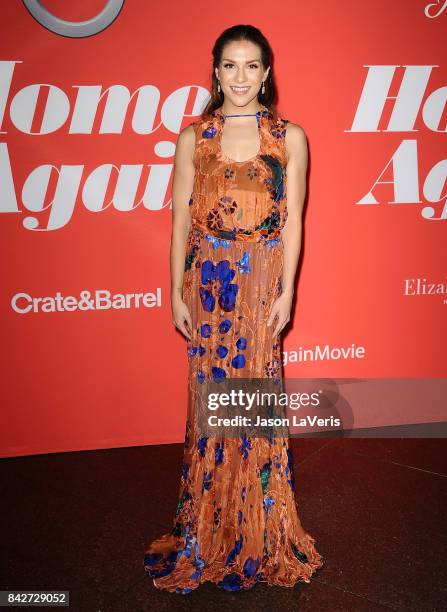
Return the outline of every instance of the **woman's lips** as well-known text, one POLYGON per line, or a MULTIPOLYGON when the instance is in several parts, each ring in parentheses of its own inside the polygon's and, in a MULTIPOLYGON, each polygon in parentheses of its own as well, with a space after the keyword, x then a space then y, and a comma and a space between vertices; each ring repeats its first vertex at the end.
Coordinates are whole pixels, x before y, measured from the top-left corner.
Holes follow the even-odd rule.
POLYGON ((238 88, 231 86, 231 90, 237 95, 244 95, 249 91, 250 87, 238 88))

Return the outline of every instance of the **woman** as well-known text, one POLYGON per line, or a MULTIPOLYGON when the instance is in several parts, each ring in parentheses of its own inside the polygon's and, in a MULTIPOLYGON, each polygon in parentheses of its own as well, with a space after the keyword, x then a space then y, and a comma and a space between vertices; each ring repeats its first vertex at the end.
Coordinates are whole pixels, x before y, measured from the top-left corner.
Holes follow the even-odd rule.
POLYGON ((196 430, 198 415, 198 392, 204 383, 246 378, 281 379, 280 333, 289 320, 301 239, 301 212, 304 199, 307 164, 307 147, 304 129, 277 116, 272 105, 276 92, 269 44, 257 28, 241 24, 225 30, 215 43, 211 98, 199 119, 180 132, 176 153, 173 187, 173 224, 171 248, 172 314, 174 323, 187 339, 189 370, 189 402, 179 500, 171 532, 150 543, 144 558, 144 569, 157 588, 187 594, 207 580, 226 590, 250 589, 259 581, 291 587, 299 580, 308 582, 314 571, 323 565, 323 557, 315 550, 315 540, 301 526, 295 502, 291 452, 286 438, 275 439, 200 435, 196 430))

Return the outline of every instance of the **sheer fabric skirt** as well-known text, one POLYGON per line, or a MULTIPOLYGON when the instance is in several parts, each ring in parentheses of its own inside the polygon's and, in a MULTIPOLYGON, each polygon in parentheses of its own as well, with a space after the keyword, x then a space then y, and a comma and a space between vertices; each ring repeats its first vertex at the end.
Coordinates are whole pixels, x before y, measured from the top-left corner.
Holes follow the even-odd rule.
POLYGON ((183 298, 192 316, 192 339, 186 343, 189 366, 188 389, 188 408, 184 452, 177 507, 171 531, 151 543, 144 554, 144 570, 158 588, 180 593, 189 593, 207 580, 226 590, 250 589, 258 582, 291 587, 298 581, 309 581, 312 574, 323 565, 323 557, 316 551, 314 538, 301 526, 296 505, 292 455, 287 436, 271 439, 263 437, 243 438, 203 435, 196 431, 198 390, 204 381, 237 378, 282 378, 280 336, 274 343, 273 334, 276 322, 266 326, 272 304, 281 293, 281 278, 283 266, 283 246, 280 238, 264 242, 222 240, 192 229, 188 238, 183 289, 183 298))

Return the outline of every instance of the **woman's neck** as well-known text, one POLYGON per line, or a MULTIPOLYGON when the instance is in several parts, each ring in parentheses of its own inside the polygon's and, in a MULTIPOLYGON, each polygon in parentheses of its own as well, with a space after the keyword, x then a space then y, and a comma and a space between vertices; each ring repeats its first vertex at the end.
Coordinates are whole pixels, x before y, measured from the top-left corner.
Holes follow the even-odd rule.
POLYGON ((249 108, 247 107, 234 107, 236 106, 225 108, 222 104, 220 111, 226 116, 238 115, 239 116, 246 116, 255 115, 263 109, 263 105, 258 105, 258 107, 249 108))

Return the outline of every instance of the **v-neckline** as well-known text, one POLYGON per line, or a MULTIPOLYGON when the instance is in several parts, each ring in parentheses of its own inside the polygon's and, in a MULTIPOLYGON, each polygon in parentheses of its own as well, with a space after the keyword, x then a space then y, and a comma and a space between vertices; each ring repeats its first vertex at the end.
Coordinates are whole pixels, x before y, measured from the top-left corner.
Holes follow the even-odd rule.
POLYGON ((217 140, 219 156, 228 163, 231 164, 241 165, 255 161, 263 152, 263 144, 262 121, 266 111, 269 112, 267 108, 261 104, 261 108, 255 113, 258 125, 259 147, 258 151, 255 155, 248 159, 240 161, 235 160, 224 153, 222 149, 221 142, 224 127, 226 118, 224 113, 219 108, 214 111, 214 114, 218 116, 219 120, 218 138, 217 140))

